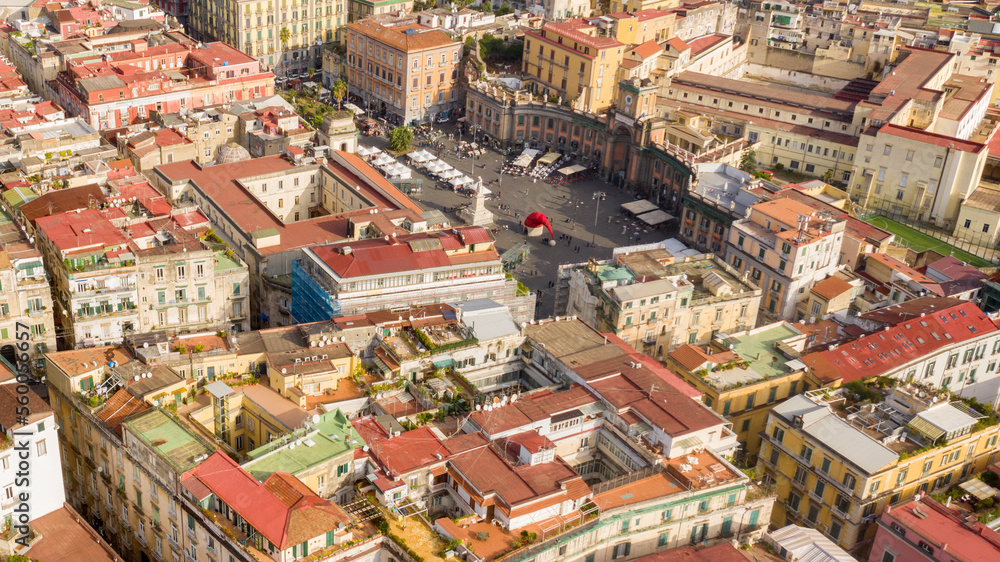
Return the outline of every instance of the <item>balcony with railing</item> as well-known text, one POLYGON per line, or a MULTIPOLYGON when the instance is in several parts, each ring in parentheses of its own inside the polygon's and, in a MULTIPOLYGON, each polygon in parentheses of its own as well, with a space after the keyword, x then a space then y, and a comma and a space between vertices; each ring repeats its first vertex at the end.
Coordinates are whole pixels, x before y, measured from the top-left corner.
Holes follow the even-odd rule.
POLYGON ((121 308, 109 306, 107 307, 96 307, 84 308, 78 309, 73 316, 79 321, 97 319, 100 318, 110 318, 123 316, 134 315, 138 313, 138 307, 134 304, 129 302, 126 306, 121 308))
POLYGON ((125 292, 133 292, 137 289, 135 284, 124 284, 114 288, 102 286, 88 286, 85 288, 71 287, 70 294, 77 298, 82 298, 103 295, 110 295, 125 292))

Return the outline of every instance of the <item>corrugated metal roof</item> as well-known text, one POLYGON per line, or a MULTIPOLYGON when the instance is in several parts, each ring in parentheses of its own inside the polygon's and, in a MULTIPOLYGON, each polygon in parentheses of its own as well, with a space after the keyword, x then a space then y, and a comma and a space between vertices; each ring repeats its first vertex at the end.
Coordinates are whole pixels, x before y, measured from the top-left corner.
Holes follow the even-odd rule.
POLYGON ((785 549, 788 553, 788 559, 803 562, 857 562, 855 559, 819 531, 815 529, 792 525, 788 525, 769 534, 767 538, 781 549, 785 549))
POLYGON ((827 406, 817 404, 798 394, 775 407, 773 412, 790 422, 797 416, 803 417, 801 431, 823 445, 827 449, 834 452, 868 473, 873 474, 900 457, 897 453, 873 439, 832 412, 827 406))
POLYGON ((122 80, 116 76, 99 76, 101 77, 88 78, 77 81, 77 84, 80 90, 85 93, 90 93, 119 88, 125 88, 126 84, 122 80))
POLYGON ((951 433, 976 424, 976 418, 970 416, 958 408, 950 404, 942 404, 918 413, 915 419, 920 419, 929 423, 945 433, 951 433))

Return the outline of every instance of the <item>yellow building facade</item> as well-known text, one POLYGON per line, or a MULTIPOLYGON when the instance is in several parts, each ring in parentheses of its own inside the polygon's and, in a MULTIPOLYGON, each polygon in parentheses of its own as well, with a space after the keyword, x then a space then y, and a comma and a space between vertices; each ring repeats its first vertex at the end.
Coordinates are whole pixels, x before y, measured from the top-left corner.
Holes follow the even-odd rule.
POLYGON ((547 24, 537 31, 526 31, 522 70, 525 75, 525 84, 539 94, 552 98, 560 98, 574 107, 589 112, 596 112, 611 105, 614 99, 615 77, 627 47, 615 38, 598 36, 599 28, 582 20, 569 20, 563 22, 547 24))
POLYGON ((728 334, 723 338, 715 338, 707 348, 684 345, 670 353, 666 360, 668 367, 703 394, 703 403, 730 421, 741 445, 743 458, 755 459, 761 444, 760 433, 764 430, 770 410, 777 404, 793 396, 822 386, 821 382, 796 360, 804 346, 807 337, 788 323, 776 323, 740 333, 728 334))
POLYGON ((772 514, 772 525, 781 526, 791 523, 817 528, 848 551, 858 552, 866 548, 876 533, 875 518, 889 505, 912 497, 918 492, 939 493, 986 469, 998 456, 996 445, 1000 431, 996 416, 977 419, 974 412, 962 403, 928 402, 918 397, 919 389, 897 388, 887 394, 880 406, 906 422, 895 426, 891 420, 876 420, 873 404, 863 405, 849 401, 845 391, 820 389, 788 400, 773 409, 768 419, 758 460, 757 473, 775 486, 778 498, 772 514), (911 404, 916 411, 907 411, 903 404, 911 404))

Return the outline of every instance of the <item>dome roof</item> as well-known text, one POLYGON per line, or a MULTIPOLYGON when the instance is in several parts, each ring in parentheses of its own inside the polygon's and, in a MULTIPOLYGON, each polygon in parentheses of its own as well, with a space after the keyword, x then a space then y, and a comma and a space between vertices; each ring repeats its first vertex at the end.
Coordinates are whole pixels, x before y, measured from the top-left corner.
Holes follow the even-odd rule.
POLYGON ((245 148, 235 143, 230 143, 220 147, 216 160, 217 165, 234 163, 246 161, 251 159, 251 156, 245 148))

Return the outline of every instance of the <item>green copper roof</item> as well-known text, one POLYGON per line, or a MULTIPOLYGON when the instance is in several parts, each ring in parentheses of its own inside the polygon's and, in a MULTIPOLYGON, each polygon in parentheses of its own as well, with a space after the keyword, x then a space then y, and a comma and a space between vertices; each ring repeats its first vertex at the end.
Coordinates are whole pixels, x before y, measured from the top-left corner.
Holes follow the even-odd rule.
POLYGON ((252 460, 242 467, 257 480, 262 481, 275 472, 284 472, 294 475, 300 474, 312 468, 352 453, 356 449, 365 446, 365 442, 354 429, 345 415, 338 409, 321 415, 318 423, 309 422, 312 427, 307 427, 277 439, 248 453, 252 460), (293 440, 296 444, 293 449, 289 445, 293 440))

